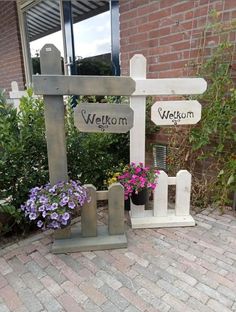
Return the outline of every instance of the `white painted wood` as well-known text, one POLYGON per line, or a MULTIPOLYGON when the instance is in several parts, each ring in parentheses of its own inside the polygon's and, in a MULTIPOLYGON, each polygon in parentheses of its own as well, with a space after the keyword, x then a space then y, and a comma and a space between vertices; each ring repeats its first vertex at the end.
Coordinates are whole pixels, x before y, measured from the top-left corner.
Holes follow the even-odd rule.
POLYGON ((176 177, 168 177, 168 185, 176 185, 176 177))
POLYGON ((129 131, 133 126, 133 120, 134 116, 133 111, 128 105, 124 104, 96 103, 82 103, 77 106, 74 111, 74 115, 75 125, 80 131, 85 132, 95 132, 118 133, 125 133, 129 131))
POLYGON ((132 218, 131 216, 131 225, 133 229, 140 228, 157 228, 170 227, 195 226, 195 222, 192 216, 191 215, 185 216, 177 216, 175 215, 175 211, 171 209, 168 209, 167 214, 167 216, 156 216, 156 217, 152 215, 152 211, 147 210, 142 218, 132 218))
POLYGON ((188 216, 190 212, 190 203, 191 183, 191 174, 186 170, 181 170, 177 173, 176 180, 176 201, 175 210, 176 216, 188 216))
POLYGON ((19 110, 20 100, 21 97, 26 95, 26 91, 20 91, 18 85, 16 81, 12 81, 11 84, 12 91, 9 92, 9 96, 13 101, 13 106, 18 110, 19 110))
MULTIPOLYGON (((12 91, 9 91, 9 97, 13 102, 13 106, 19 110, 20 100, 23 96, 27 96, 27 91, 20 91, 18 85, 19 84, 15 81, 12 81, 11 84, 12 91)), ((34 98, 38 97, 34 95, 33 95, 34 98)))
MULTIPOLYGON (((130 131, 130 162, 133 162, 137 163, 141 162, 145 165, 145 126, 146 104, 146 96, 130 96, 130 106, 134 113, 134 120, 133 127, 130 131)), ((131 58, 130 63, 130 74, 131 78, 136 79, 146 79, 146 58, 140 54, 136 54, 131 58)), ((138 217, 142 216, 145 208, 144 205, 140 206, 136 206, 131 201, 131 212, 132 216, 138 217)))
POLYGON ((132 95, 144 96, 151 95, 181 95, 188 94, 201 94, 205 92, 207 88, 207 82, 202 78, 174 78, 152 79, 142 79, 142 77, 133 77, 136 83, 136 87, 135 91, 132 95))
POLYGON ((157 125, 181 125, 196 124, 201 118, 201 105, 198 101, 194 100, 189 100, 185 101, 158 101, 152 106, 151 111, 151 120, 157 125))
POLYGON ((168 200, 168 178, 167 174, 163 171, 160 171, 160 173, 158 176, 158 182, 156 188, 154 192, 154 206, 153 213, 154 217, 161 216, 167 216, 168 200))

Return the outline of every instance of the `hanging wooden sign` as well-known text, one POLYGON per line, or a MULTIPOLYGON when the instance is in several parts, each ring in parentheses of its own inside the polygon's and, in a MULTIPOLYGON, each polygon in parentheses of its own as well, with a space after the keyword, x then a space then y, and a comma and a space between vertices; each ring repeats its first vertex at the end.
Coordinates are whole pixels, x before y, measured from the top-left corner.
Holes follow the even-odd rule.
POLYGON ((75 108, 74 114, 74 118, 76 127, 81 131, 86 132, 95 132, 118 133, 125 133, 129 131, 133 126, 133 111, 128 105, 122 104, 93 103, 82 103, 75 108))
POLYGON ((194 100, 189 100, 185 101, 158 101, 152 106, 151 111, 151 120, 157 125, 181 125, 196 124, 201 118, 201 105, 198 101, 194 100))

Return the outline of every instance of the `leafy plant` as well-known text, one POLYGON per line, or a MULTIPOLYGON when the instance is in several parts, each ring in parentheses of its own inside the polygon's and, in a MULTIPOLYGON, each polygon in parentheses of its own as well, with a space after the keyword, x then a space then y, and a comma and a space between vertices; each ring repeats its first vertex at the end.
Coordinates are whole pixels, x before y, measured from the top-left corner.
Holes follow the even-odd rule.
MULTIPOLYGON (((210 203, 215 203, 222 207, 230 203, 229 201, 230 195, 236 188, 236 162, 235 151, 236 137, 234 124, 236 115, 236 91, 234 82, 231 76, 232 62, 235 49, 234 45, 226 40, 230 30, 227 27, 227 33, 225 33, 225 26, 214 20, 219 16, 213 12, 214 23, 207 25, 207 31, 211 30, 216 33, 220 33, 222 41, 214 51, 210 57, 201 59, 201 65, 198 69, 198 73, 200 77, 204 77, 208 83, 207 91, 203 95, 195 97, 203 104, 202 109, 202 118, 199 124, 186 128, 182 127, 180 131, 171 132, 170 146, 169 165, 172 171, 187 167, 191 172, 193 176, 193 203, 200 205, 206 205, 210 203)), ((204 31, 204 38, 201 50, 205 49, 206 33, 204 31)))

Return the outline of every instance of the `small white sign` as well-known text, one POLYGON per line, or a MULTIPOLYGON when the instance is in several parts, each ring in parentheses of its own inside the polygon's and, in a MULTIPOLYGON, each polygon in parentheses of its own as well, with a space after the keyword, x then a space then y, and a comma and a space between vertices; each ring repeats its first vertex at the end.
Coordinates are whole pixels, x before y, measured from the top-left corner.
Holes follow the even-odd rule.
POLYGON ((201 118, 201 105, 198 101, 194 100, 188 100, 184 101, 159 101, 155 102, 151 109, 151 120, 157 125, 181 125, 196 124, 201 118))

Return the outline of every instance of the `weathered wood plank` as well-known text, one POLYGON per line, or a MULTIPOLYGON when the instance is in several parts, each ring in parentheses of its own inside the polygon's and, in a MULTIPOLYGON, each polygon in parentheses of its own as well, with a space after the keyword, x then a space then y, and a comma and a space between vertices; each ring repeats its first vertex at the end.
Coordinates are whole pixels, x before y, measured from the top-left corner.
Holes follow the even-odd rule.
POLYGON ((95 237, 97 234, 97 203, 96 188, 92 185, 85 185, 88 191, 90 199, 90 202, 86 203, 82 208, 81 215, 81 232, 83 237, 95 237))
MULTIPOLYGON (((64 108, 63 97, 61 96, 44 96, 45 108, 45 122, 46 132, 47 146, 49 167, 50 183, 55 184, 59 181, 65 180, 64 181, 68 180, 67 167, 66 141, 65 136, 64 113, 65 112, 64 108)), ((44 74, 61 74, 61 56, 59 51, 54 45, 50 44, 46 44, 40 51, 40 56, 41 72, 44 74)))
POLYGON ((128 77, 99 76, 74 76, 52 75, 34 75, 33 80, 34 90, 35 94, 56 95, 73 95, 77 94, 82 95, 130 95, 134 92, 135 88, 135 83, 132 78, 128 77))
POLYGON ((201 94, 205 92, 207 88, 207 82, 202 78, 174 78, 152 79, 141 79, 144 77, 136 77, 138 78, 133 77, 136 83, 136 87, 135 91, 132 95, 142 96, 153 95, 176 95, 201 94))
POLYGON ((201 105, 198 101, 194 100, 189 100, 185 101, 158 101, 152 106, 151 111, 151 120, 157 125, 181 125, 196 124, 201 118, 201 105))
POLYGON ((128 105, 122 104, 93 103, 82 103, 75 108, 74 115, 75 124, 77 128, 81 131, 86 132, 95 132, 118 133, 125 133, 129 131, 133 126, 133 111, 128 105))
POLYGON ((108 230, 110 235, 116 235, 123 234, 124 232, 124 190, 123 186, 119 183, 115 183, 108 187, 108 230))
POLYGON ((80 227, 81 226, 77 225, 74 227, 72 227, 72 233, 71 238, 67 239, 61 239, 55 240, 52 246, 52 252, 56 254, 61 253, 65 253, 82 251, 103 250, 111 249, 126 248, 127 246, 127 239, 125 234, 115 235, 109 235, 108 231, 107 226, 98 226, 98 235, 95 237, 82 237, 80 227))

